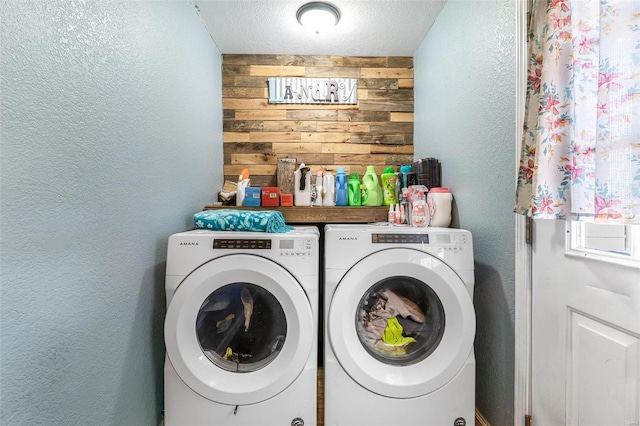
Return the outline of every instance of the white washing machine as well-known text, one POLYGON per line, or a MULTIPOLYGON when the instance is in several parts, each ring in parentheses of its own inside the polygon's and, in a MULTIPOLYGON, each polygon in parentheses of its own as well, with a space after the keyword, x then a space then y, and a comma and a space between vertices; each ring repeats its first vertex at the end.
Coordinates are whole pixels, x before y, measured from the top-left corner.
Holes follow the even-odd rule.
POLYGON ((442 425, 461 426, 474 424, 475 396, 475 358, 473 348, 475 333, 475 313, 472 301, 474 281, 472 238, 470 232, 460 229, 399 227, 368 225, 326 225, 325 230, 325 379, 324 417, 326 426, 373 426, 378 425, 429 426, 442 425))
POLYGON ((222 232, 199 230, 172 235, 169 239, 166 278, 167 311, 165 322, 166 355, 164 372, 165 400, 164 422, 166 426, 222 425, 227 426, 316 425, 319 258, 319 230, 315 227, 298 227, 289 233, 273 234, 249 232, 222 232))

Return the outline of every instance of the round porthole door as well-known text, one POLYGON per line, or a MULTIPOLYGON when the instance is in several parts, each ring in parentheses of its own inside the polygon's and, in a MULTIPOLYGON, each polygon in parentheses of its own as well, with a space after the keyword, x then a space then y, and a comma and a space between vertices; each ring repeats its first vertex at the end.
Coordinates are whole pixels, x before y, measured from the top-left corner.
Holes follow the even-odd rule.
POLYGON ((398 398, 413 398, 433 392, 451 380, 461 369, 471 352, 475 335, 475 313, 471 299, 461 278, 448 266, 438 258, 416 250, 405 248, 394 248, 371 254, 352 267, 339 282, 331 301, 327 321, 330 344, 342 368, 360 385, 380 395, 398 398))
POLYGON ((168 358, 182 380, 192 389, 204 397, 223 404, 236 405, 252 404, 269 399, 287 388, 301 373, 311 352, 315 336, 313 316, 308 298, 297 280, 286 270, 270 260, 257 256, 238 254, 217 258, 201 266, 186 277, 177 289, 169 305, 165 321, 165 341, 168 358))

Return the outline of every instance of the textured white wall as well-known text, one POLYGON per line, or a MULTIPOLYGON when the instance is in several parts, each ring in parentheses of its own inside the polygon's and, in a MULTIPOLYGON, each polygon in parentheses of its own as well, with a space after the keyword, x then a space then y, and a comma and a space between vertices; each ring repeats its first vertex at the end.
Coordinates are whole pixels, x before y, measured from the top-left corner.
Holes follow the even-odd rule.
POLYGON ((443 164, 443 184, 453 191, 455 202, 455 226, 468 229, 473 233, 476 274, 476 283, 474 300, 477 316, 476 354, 477 362, 477 406, 493 426, 513 424, 514 334, 514 297, 515 267, 514 248, 515 136, 516 51, 515 6, 514 0, 449 0, 414 57, 415 75, 415 157, 438 157, 443 164))
POLYGON ((340 9, 340 21, 335 27, 319 36, 302 28, 296 18, 297 9, 307 1, 293 0, 194 0, 222 54, 320 55, 349 56, 412 56, 447 0, 336 0, 335 5, 340 9))
POLYGON ((164 268, 167 236, 191 227, 191 216, 212 200, 222 184, 221 99, 221 56, 189 1, 151 2, 31 2, 4 0, 0 9, 2 49, 1 82, 0 262, 1 272, 0 303, 1 336, 0 355, 0 425, 154 425, 160 419, 162 403, 164 268))

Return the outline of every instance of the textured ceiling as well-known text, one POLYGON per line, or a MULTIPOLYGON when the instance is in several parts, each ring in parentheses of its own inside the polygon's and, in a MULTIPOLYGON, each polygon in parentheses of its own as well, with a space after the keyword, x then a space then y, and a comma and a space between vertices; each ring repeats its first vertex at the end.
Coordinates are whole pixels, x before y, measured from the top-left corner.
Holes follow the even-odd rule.
POLYGON ((308 55, 369 56, 413 56, 447 0, 330 0, 341 12, 340 22, 330 33, 317 35, 305 32, 296 20, 296 13, 299 7, 308 2, 304 0, 193 0, 215 43, 223 54, 263 54, 308 55))

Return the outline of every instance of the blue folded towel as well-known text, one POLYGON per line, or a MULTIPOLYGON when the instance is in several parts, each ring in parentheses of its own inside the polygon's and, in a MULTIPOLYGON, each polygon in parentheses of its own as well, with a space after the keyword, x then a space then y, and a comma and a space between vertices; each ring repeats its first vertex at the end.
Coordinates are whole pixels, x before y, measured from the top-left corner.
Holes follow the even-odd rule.
POLYGON ((281 212, 274 210, 263 210, 265 211, 251 210, 221 209, 223 210, 207 210, 194 214, 194 226, 198 229, 203 229, 223 231, 248 231, 274 233, 284 233, 293 230, 293 227, 286 225, 281 212))

